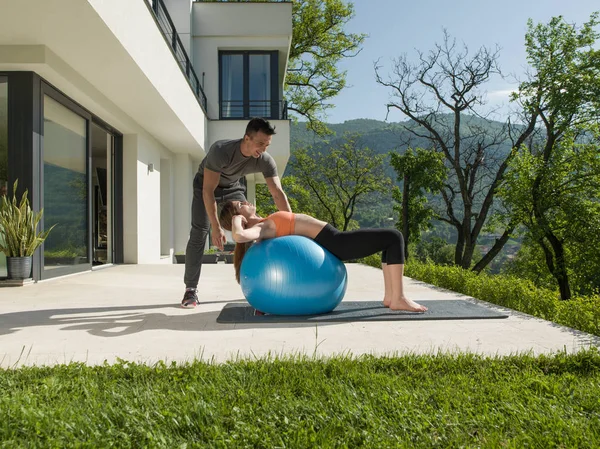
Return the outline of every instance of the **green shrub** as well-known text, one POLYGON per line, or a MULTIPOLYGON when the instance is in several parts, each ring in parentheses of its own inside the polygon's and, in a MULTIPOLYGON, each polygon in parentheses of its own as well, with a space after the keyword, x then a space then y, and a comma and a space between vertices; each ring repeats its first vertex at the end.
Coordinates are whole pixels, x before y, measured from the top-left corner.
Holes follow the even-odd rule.
POLYGON ((361 263, 369 266, 377 268, 381 268, 381 256, 378 252, 378 254, 374 254, 361 259, 356 260, 357 263, 361 263))
POLYGON ((81 255, 86 253, 86 248, 79 248, 67 247, 69 248, 64 248, 52 250, 44 250, 44 258, 74 258, 81 255))

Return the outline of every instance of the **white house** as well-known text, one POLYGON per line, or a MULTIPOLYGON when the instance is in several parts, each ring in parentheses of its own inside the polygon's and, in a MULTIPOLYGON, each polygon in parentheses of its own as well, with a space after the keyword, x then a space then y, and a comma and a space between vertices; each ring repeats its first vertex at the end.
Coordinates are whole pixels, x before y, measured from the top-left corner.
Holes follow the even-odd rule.
MULTIPOLYGON (((27 187, 34 210, 44 209, 44 226, 58 223, 41 250, 33 258, 33 279, 40 280, 117 263, 172 263, 174 253, 184 251, 189 233, 193 178, 204 155, 215 140, 241 138, 249 117, 265 116, 278 130, 269 149, 283 174, 289 155, 289 123, 282 93, 292 35, 292 3, 208 3, 183 0, 0 0, 0 188, 10 190, 16 178, 20 189, 27 187)), ((253 198, 256 183, 265 182, 259 176, 247 178, 249 199, 253 198)), ((1 258, 0 271, 5 270, 5 258, 1 258)))

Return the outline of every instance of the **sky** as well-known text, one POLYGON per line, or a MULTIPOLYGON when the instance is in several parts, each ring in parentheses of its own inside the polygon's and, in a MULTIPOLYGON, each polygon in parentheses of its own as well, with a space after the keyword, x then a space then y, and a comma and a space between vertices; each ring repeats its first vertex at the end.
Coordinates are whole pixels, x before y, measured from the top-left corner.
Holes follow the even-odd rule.
MULTIPOLYGON (((582 25, 594 10, 600 10, 600 0, 459 0, 455 1, 441 0, 354 0, 355 17, 349 21, 345 28, 347 32, 368 34, 361 51, 356 57, 343 60, 338 66, 347 72, 347 87, 330 102, 336 107, 327 111, 327 123, 341 123, 347 120, 362 118, 385 120, 387 112, 386 106, 391 90, 376 83, 373 65, 377 59, 382 67, 380 74, 384 77, 392 73, 393 59, 405 54, 410 61, 417 61, 417 49, 426 52, 433 48, 436 42, 442 43, 444 28, 460 44, 466 44, 471 54, 482 46, 494 48, 498 45, 500 49, 499 66, 503 73, 522 78, 527 66, 524 39, 529 17, 536 23, 546 23, 554 16, 562 15, 567 22, 582 25)), ((489 82, 487 87, 489 106, 499 106, 501 111, 505 110, 509 92, 516 87, 516 83, 497 77, 489 82)), ((403 121, 407 118, 398 112, 391 112, 387 120, 391 122, 403 121)))

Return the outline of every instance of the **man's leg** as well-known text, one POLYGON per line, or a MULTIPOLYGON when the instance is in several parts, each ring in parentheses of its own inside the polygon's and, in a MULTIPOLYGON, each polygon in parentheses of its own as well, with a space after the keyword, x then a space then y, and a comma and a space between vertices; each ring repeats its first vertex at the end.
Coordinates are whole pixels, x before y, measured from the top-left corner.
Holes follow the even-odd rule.
POLYGON ((198 180, 198 174, 194 180, 194 191, 192 205, 192 224, 189 239, 186 247, 185 260, 185 267, 184 282, 186 286, 186 292, 182 301, 182 307, 195 307, 198 300, 196 290, 200 276, 202 263, 206 240, 210 226, 210 222, 205 207, 202 194, 202 189, 198 180))
MULTIPOLYGON (((194 182, 194 192, 192 204, 192 226, 186 249, 184 283, 185 281, 186 289, 182 303, 182 307, 194 307, 198 304, 197 287, 201 272, 202 262, 206 241, 210 227, 210 221, 203 200, 201 185, 196 175, 194 182)), ((244 187, 239 183, 229 188, 215 190, 215 198, 218 205, 229 200, 236 200, 245 201, 244 187)))

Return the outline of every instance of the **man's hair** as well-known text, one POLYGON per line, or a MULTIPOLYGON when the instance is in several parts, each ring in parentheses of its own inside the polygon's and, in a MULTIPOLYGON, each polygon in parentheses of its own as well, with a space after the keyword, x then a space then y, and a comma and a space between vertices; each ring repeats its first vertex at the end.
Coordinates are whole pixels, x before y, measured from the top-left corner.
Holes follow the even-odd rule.
POLYGON ((246 135, 252 136, 258 132, 262 132, 267 135, 272 135, 276 134, 275 127, 271 125, 268 121, 262 118, 252 118, 247 125, 245 132, 245 136, 246 135))

